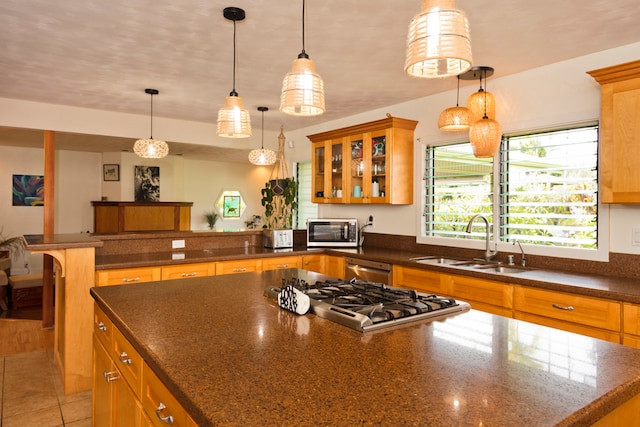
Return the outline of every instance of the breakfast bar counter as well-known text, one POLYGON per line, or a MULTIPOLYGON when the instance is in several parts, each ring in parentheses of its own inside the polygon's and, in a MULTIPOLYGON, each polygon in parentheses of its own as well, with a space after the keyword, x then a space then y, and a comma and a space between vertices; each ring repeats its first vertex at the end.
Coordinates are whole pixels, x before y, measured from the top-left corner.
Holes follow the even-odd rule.
POLYGON ((262 294, 266 286, 280 286, 283 278, 298 277, 311 282, 324 279, 324 275, 293 269, 91 288, 91 294, 100 308, 198 425, 472 425, 589 426, 612 412, 637 411, 640 399, 640 350, 474 310, 434 320, 425 320, 372 332, 359 332, 311 314, 300 316, 282 309, 262 294))

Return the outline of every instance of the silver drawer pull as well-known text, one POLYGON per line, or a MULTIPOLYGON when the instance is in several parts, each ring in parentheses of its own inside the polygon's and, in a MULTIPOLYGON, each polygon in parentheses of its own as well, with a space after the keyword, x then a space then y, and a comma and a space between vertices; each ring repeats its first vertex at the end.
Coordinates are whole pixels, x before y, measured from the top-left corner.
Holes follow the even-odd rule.
POLYGON ((118 379, 119 377, 117 371, 113 371, 109 372, 107 371, 103 371, 103 374, 105 379, 107 383, 109 383, 118 379))
POLYGON ((141 280, 140 277, 136 277, 134 278, 124 278, 123 277, 122 282, 126 283, 131 282, 136 282, 141 280))
POLYGON ((191 273, 183 273, 182 272, 181 277, 193 277, 197 276, 197 272, 193 272, 191 273))
POLYGON ((158 418, 159 419, 163 422, 169 425, 173 424, 174 420, 172 415, 168 415, 164 418, 160 413, 166 409, 166 407, 161 401, 155 411, 156 414, 158 418))
POLYGON ((97 324, 97 327, 100 331, 105 332, 107 331, 107 328, 105 324, 101 321, 97 324))
POLYGON ((246 272, 247 268, 245 267, 241 268, 235 268, 234 267, 233 272, 246 272))
POLYGON ((132 362, 127 353, 123 351, 120 355, 119 358, 120 362, 124 363, 126 365, 131 365, 132 362))
POLYGON ((289 264, 285 264, 283 265, 277 265, 277 269, 282 269, 290 267, 287 265, 289 264))
POLYGON ((554 303, 552 303, 552 307, 560 310, 571 311, 575 310, 574 309, 574 307, 569 305, 570 306, 565 306, 554 303))

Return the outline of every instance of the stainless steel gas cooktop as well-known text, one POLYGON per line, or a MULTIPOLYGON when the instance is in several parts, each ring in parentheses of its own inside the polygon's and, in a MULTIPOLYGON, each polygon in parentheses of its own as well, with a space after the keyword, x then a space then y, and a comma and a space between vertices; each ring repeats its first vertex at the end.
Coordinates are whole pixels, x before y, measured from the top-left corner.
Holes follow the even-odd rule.
POLYGON ((472 307, 468 303, 444 297, 422 293, 409 289, 389 287, 385 284, 354 279, 347 281, 338 279, 322 281, 311 284, 297 278, 283 279, 281 288, 270 286, 265 289, 264 294, 277 302, 283 289, 289 294, 292 288, 308 296, 311 313, 359 331, 370 331, 425 319, 444 316, 468 310, 472 307))

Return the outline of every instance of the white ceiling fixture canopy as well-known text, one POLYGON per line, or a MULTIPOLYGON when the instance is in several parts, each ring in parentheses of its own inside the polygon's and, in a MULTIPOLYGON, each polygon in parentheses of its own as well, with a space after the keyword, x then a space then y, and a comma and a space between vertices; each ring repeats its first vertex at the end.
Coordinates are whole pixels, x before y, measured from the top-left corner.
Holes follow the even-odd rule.
POLYGON ((291 71, 285 77, 282 84, 280 111, 287 114, 297 116, 314 116, 323 114, 325 110, 324 85, 322 79, 315 71, 315 65, 313 60, 311 60, 305 50, 305 0, 303 0, 302 15, 302 51, 293 62, 291 71))
POLYGON ((135 142, 133 149, 135 154, 143 158, 159 159, 167 156, 169 152, 168 144, 162 140, 157 140, 153 138, 153 96, 159 94, 159 91, 155 89, 145 89, 145 93, 149 94, 151 99, 150 116, 150 138, 146 139, 140 139, 135 142))
POLYGON ((455 8, 455 0, 422 0, 422 11, 413 18, 409 26, 407 41, 405 72, 411 76, 423 78, 438 78, 458 75, 467 71, 472 65, 472 54, 469 22, 464 11, 455 8))
POLYGON ((223 16, 227 19, 233 21, 234 28, 233 35, 233 88, 226 100, 225 106, 218 111, 217 130, 217 135, 221 137, 232 138, 246 138, 251 136, 252 132, 249 112, 243 106, 241 97, 239 96, 235 86, 236 74, 236 22, 244 20, 246 15, 243 9, 235 7, 228 7, 223 10, 223 16))

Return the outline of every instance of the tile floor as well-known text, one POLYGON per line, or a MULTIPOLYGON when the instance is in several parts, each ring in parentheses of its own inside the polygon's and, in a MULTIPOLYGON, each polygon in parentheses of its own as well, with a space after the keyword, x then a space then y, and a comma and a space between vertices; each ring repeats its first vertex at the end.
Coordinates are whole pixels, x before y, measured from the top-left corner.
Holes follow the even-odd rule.
POLYGON ((53 359, 53 351, 49 349, 6 356, 0 356, 0 427, 91 427, 91 391, 65 396, 62 390, 62 377, 53 359))

